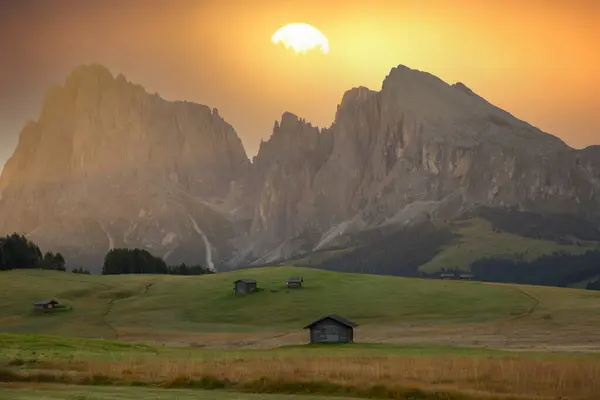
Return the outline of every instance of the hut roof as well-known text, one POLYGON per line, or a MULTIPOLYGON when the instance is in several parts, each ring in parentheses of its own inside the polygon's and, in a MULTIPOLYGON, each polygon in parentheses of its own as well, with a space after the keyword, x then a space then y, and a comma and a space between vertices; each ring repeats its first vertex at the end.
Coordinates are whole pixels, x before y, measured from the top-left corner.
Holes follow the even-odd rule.
POLYGON ((57 304, 59 303, 55 300, 51 299, 49 300, 44 300, 38 301, 34 303, 33 304, 37 306, 44 305, 53 304, 57 304))
POLYGON ((331 319, 339 323, 348 327, 352 327, 353 328, 358 326, 359 325, 351 321, 340 316, 333 314, 335 315, 331 315, 325 316, 314 321, 308 325, 304 327, 304 329, 308 329, 320 322, 327 319, 331 319))
POLYGON ((287 282, 290 283, 301 283, 303 282, 303 278, 301 277, 290 277, 287 282))
POLYGON ((256 280, 250 279, 239 279, 233 282, 236 283, 240 282, 244 283, 248 283, 249 284, 256 283, 256 280))

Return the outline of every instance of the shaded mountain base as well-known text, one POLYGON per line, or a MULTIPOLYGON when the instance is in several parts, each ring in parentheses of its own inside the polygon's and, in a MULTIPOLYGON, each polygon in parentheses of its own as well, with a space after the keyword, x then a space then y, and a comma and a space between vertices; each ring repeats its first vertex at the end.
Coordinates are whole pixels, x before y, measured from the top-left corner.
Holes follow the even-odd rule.
POLYGON ((558 215, 549 216, 510 209, 480 208, 442 226, 428 222, 420 225, 392 231, 381 229, 363 232, 349 236, 344 241, 348 246, 318 251, 294 260, 287 260, 285 264, 339 271, 404 276, 439 277, 440 270, 473 271, 477 280, 559 286, 567 286, 600 276, 600 262, 594 265, 595 255, 600 253, 600 246, 594 222, 583 217, 558 215))
POLYGON ((416 226, 409 227, 393 232, 378 230, 365 231, 352 236, 349 240, 353 246, 347 248, 329 249, 313 253, 309 256, 300 260, 291 260, 290 263, 300 266, 318 268, 335 271, 403 276, 419 276, 419 266, 431 260, 446 245, 452 242, 454 235, 448 228, 440 228, 429 222, 416 226))
POLYGON ((547 215, 524 211, 520 211, 513 208, 499 208, 481 207, 473 212, 473 215, 481 217, 493 224, 494 228, 517 235, 529 238, 542 239, 554 241, 560 244, 570 244, 577 240, 584 241, 600 241, 600 220, 596 217, 572 215, 573 214, 545 214, 547 215))
POLYGON ((600 251, 589 251, 584 254, 576 255, 561 253, 545 256, 533 261, 517 261, 498 259, 484 259, 471 264, 471 272, 475 275, 477 280, 493 282, 516 283, 536 285, 566 287, 575 285, 580 282, 600 277, 600 251))

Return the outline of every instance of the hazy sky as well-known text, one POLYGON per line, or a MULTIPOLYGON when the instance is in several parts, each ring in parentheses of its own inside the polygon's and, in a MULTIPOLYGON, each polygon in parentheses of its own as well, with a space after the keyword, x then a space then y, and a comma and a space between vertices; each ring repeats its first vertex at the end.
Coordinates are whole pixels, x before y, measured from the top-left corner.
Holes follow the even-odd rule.
POLYGON ((218 108, 222 116, 235 127, 251 157, 256 151, 261 138, 269 138, 274 121, 287 109, 320 126, 329 126, 344 91, 360 84, 377 90, 391 68, 399 64, 430 72, 451 83, 460 81, 491 102, 577 147, 600 143, 600 0, 458 0, 454 1, 430 0, 287 0, 0 0, 0 167, 12 152, 19 132, 27 119, 37 119, 44 91, 53 83, 60 82, 75 65, 98 62, 168 99, 190 100, 218 108), (270 42, 271 35, 280 27, 291 22, 307 22, 317 27, 330 39, 330 55, 315 53, 300 56, 270 42))

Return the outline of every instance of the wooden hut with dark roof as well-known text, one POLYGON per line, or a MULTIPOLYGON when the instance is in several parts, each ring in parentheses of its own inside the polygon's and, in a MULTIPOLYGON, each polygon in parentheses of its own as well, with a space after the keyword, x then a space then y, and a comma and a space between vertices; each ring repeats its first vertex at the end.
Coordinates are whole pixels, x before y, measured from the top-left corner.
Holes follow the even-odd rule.
POLYGON ((239 279, 234 282, 234 286, 233 290, 234 294, 248 294, 256 291, 257 289, 257 284, 256 280, 250 279, 239 279))
POLYGON ((353 343, 354 339, 354 328, 358 326, 357 324, 338 315, 329 315, 316 320, 304 327, 304 329, 310 329, 310 343, 353 343))
POLYGON ((33 302, 34 310, 37 311, 51 310, 53 309, 57 307, 57 306, 61 304, 57 301, 53 299, 48 299, 50 300, 41 300, 34 303, 33 302))
POLYGON ((291 277, 287 280, 286 285, 289 288, 298 288, 302 287, 303 282, 303 278, 301 277, 291 277))

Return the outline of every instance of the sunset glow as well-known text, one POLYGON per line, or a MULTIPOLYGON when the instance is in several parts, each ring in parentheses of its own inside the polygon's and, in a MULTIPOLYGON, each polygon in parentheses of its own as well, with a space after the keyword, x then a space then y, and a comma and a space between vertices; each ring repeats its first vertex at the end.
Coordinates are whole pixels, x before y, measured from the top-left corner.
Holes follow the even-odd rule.
POLYGON ((272 40, 275 44, 282 43, 284 44, 286 48, 290 48, 299 53, 303 53, 314 49, 318 49, 324 53, 329 53, 329 43, 327 38, 316 28, 310 25, 302 23, 292 23, 281 28, 272 35, 272 40))
POLYGON ((463 82, 481 96, 535 126, 560 137, 570 145, 580 147, 598 143, 600 120, 597 104, 600 91, 600 57, 597 40, 600 35, 600 2, 589 0, 560 1, 545 0, 464 3, 450 0, 420 2, 399 0, 361 1, 328 2, 321 0, 240 2, 202 2, 198 1, 146 2, 139 0, 120 2, 118 7, 105 7, 102 1, 69 2, 56 6, 55 2, 36 2, 36 12, 28 11, 24 5, 33 0, 22 0, 12 3, 12 14, 0 13, 0 41, 13 41, 0 47, 13 55, 0 65, 0 165, 8 159, 27 120, 38 118, 44 91, 54 83, 62 81, 72 67, 83 62, 97 61, 165 96, 215 106, 237 130, 251 157, 257 153, 261 140, 268 139, 274 121, 287 109, 324 128, 331 124, 344 91, 359 85, 378 90, 390 69, 400 64, 434 74, 447 82, 463 82), (311 24, 306 32, 318 32, 307 43, 295 23, 311 24), (146 11, 138 12, 141 3, 146 11))

